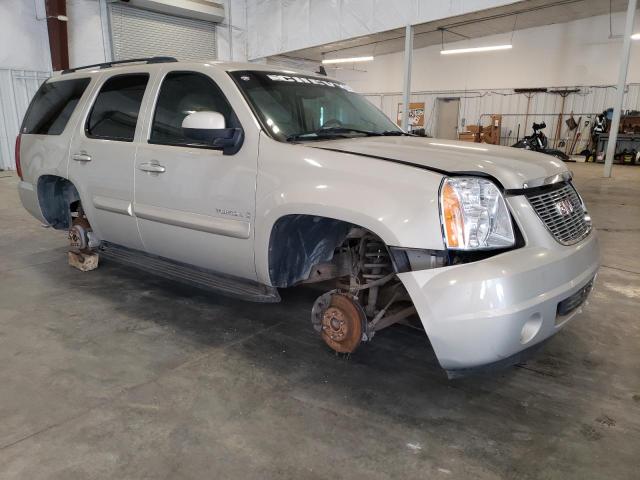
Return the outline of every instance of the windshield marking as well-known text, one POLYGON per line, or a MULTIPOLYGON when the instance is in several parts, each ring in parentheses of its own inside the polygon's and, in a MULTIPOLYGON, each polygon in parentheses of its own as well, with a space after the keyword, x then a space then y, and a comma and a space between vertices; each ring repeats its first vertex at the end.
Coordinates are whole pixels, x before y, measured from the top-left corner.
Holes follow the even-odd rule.
POLYGON ((292 82, 302 83, 309 84, 333 87, 333 88, 338 87, 350 92, 354 90, 349 86, 345 84, 312 78, 303 77, 299 76, 295 76, 275 74, 268 74, 267 77, 273 81, 292 82))

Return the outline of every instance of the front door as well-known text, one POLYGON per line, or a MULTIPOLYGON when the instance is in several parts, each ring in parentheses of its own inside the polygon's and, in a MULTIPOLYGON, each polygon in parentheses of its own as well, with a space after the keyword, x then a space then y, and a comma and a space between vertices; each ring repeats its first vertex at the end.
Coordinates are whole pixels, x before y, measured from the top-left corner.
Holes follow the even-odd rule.
POLYGON ((156 101, 149 111, 147 140, 138 148, 135 165, 135 199, 134 208, 145 250, 149 253, 219 272, 250 279, 256 279, 253 249, 253 233, 257 160, 257 135, 246 134, 241 150, 232 155, 225 155, 222 150, 195 142, 184 135, 181 126, 185 117, 194 112, 218 112, 224 116, 227 129, 242 127, 239 119, 220 87, 225 82, 231 82, 230 78, 215 78, 217 73, 205 68, 201 71, 172 70, 166 66, 156 101))
POLYGON ((132 211, 133 193, 133 173, 139 112, 149 79, 149 73, 128 73, 110 76, 101 85, 76 131, 71 143, 69 167, 69 178, 78 188, 84 209, 93 229, 101 239, 131 248, 142 249, 137 223, 132 211))

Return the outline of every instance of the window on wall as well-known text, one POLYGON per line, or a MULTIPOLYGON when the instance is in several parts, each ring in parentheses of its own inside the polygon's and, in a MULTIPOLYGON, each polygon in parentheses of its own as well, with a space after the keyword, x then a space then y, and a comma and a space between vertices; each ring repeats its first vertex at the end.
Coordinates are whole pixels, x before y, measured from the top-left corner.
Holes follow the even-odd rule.
POLYGON ((58 135, 63 132, 79 100, 90 82, 88 78, 50 82, 45 82, 37 92, 29 107, 22 125, 21 132, 26 134, 58 135))
POLYGON ((120 141, 133 141, 140 108, 149 77, 149 74, 130 74, 114 76, 108 79, 101 88, 88 118, 86 126, 87 137, 120 141))
POLYGON ((198 144, 198 142, 185 136, 182 129, 182 123, 185 117, 194 112, 211 111, 224 115, 226 128, 239 128, 240 124, 225 96, 213 80, 204 74, 193 72, 171 72, 164 78, 158 97, 149 142, 158 144, 181 145, 185 146, 198 144))

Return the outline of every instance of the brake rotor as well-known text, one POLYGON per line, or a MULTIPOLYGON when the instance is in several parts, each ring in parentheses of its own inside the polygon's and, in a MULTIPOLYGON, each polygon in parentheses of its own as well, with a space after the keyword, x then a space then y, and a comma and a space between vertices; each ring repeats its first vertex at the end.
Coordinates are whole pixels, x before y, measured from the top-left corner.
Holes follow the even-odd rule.
POLYGON ((330 302, 322 312, 320 318, 320 328, 321 336, 327 345, 337 352, 342 353, 350 353, 354 351, 361 342, 363 335, 363 327, 366 321, 366 318, 361 306, 349 297, 343 294, 333 293, 330 297, 330 302))

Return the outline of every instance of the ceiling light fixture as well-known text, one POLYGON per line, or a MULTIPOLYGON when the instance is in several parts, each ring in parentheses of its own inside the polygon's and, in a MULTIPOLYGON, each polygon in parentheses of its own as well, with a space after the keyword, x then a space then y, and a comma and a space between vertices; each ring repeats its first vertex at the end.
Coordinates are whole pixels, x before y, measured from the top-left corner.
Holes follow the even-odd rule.
POLYGON ((636 33, 635 33, 631 35, 631 39, 634 40, 640 40, 640 32, 636 33))
POLYGON ((507 44, 501 45, 479 47, 453 49, 441 50, 440 54, 445 55, 455 54, 470 53, 483 52, 501 50, 506 50, 512 48, 512 44, 507 44))
POLYGON ((363 62, 375 60, 373 56, 363 56, 361 57, 340 58, 330 59, 323 59, 322 62, 324 64, 351 63, 352 62, 363 62))

